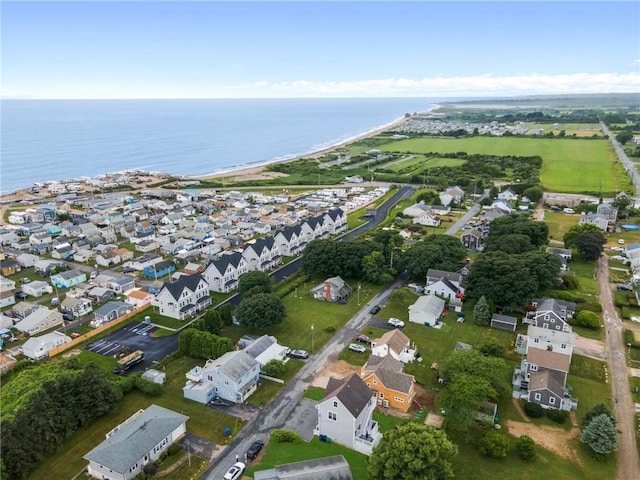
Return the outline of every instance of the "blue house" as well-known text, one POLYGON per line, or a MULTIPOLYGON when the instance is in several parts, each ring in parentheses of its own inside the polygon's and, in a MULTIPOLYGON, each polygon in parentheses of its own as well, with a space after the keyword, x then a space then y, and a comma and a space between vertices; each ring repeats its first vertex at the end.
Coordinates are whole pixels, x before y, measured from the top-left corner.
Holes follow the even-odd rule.
POLYGON ((70 288, 74 286, 87 281, 86 273, 83 272, 77 269, 73 269, 71 270, 65 271, 55 274, 51 276, 51 282, 55 287, 60 288, 70 288))
POLYGON ((169 275, 176 270, 176 266, 173 262, 166 260, 167 261, 162 261, 153 265, 148 266, 143 269, 143 273, 145 277, 153 279, 157 279, 169 275))

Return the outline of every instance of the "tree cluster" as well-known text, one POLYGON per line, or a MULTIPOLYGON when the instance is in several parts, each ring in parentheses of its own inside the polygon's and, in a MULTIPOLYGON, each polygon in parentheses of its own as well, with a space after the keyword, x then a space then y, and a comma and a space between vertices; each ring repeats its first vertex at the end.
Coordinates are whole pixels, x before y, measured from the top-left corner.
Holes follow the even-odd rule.
POLYGON ((107 373, 95 364, 90 363, 81 368, 78 363, 72 364, 73 368, 64 370, 54 379, 44 382, 41 386, 31 393, 26 402, 11 419, 4 419, 1 426, 1 452, 8 478, 17 479, 24 479, 36 465, 60 448, 65 440, 75 431, 90 424, 96 419, 110 412, 115 408, 122 397, 122 392, 109 377, 107 373))
POLYGON ((242 300, 239 305, 236 311, 236 316, 241 326, 251 326, 259 328, 264 328, 281 323, 286 315, 286 309, 281 299, 276 295, 272 293, 258 293, 242 300))
POLYGON ((563 236, 563 240, 566 248, 574 248, 587 260, 597 260, 603 252, 607 239, 605 234, 598 226, 591 224, 573 225, 563 236))
POLYGON ((405 271, 415 280, 424 281, 429 269, 435 269, 451 271, 455 271, 466 257, 467 253, 458 238, 447 235, 436 234, 427 237, 425 240, 418 242, 405 251, 398 263, 398 270, 405 271))
POLYGON ((195 328, 187 328, 180 333, 178 339, 178 345, 180 354, 193 358, 208 359, 215 359, 234 349, 233 341, 229 338, 220 336, 204 331, 199 330, 195 328))
POLYGON ((458 452, 457 447, 449 440, 444 431, 416 422, 410 422, 400 425, 385 434, 379 444, 374 449, 369 459, 368 465, 369 479, 374 480, 442 480, 454 477, 453 460, 458 452))

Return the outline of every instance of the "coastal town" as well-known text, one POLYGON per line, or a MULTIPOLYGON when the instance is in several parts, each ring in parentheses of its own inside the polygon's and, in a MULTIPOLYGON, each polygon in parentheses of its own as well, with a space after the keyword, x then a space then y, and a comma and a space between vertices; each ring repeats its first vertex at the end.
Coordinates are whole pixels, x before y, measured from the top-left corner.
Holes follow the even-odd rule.
MULTIPOLYGON (((73 460, 75 478, 152 478, 180 471, 203 478, 256 479, 300 478, 312 471, 319 478, 364 478, 398 432, 409 435, 412 428, 470 434, 511 445, 505 430, 545 454, 568 460, 581 455, 582 416, 595 409, 625 430, 619 447, 634 449, 638 378, 626 372, 635 361, 635 340, 640 334, 640 247, 637 192, 620 190, 605 196, 549 191, 517 180, 444 186, 405 182, 368 181, 361 171, 318 155, 319 167, 344 171, 341 181, 333 185, 208 188, 201 180, 135 170, 86 178, 46 181, 2 197, 0 316, 2 393, 21 380, 23 373, 53 365, 81 370, 97 363, 104 373, 91 378, 96 385, 123 385, 132 378, 137 392, 121 394, 126 408, 110 407, 115 414, 73 460), (302 450, 283 464, 279 450, 301 444, 325 452, 319 457, 302 450), (472 374, 481 393, 466 403, 472 374), (572 444, 561 444, 567 430, 572 444)), ((530 138, 547 134, 524 124, 444 122, 410 117, 378 141, 404 142, 460 130, 470 136, 530 138)), ((374 170, 404 163, 415 169, 415 154, 387 154, 368 145, 357 165, 372 159, 374 170)), ((20 419, 20 407, 12 399, 2 422, 20 419)), ((259 168, 249 173, 259 182, 275 172, 259 168)), ((26 474, 30 467, 9 461, 14 471, 26 474)), ((568 128, 550 123, 546 132, 568 128)), ((15 454, 12 446, 8 444, 2 455, 15 454)))

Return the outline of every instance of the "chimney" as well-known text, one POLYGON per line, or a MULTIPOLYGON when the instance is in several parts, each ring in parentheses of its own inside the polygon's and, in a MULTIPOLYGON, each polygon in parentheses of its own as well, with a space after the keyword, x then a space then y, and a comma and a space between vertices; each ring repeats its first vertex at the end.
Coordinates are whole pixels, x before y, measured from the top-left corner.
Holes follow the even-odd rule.
POLYGON ((331 300, 331 286, 330 282, 326 281, 325 284, 325 300, 328 302, 332 301, 331 300))

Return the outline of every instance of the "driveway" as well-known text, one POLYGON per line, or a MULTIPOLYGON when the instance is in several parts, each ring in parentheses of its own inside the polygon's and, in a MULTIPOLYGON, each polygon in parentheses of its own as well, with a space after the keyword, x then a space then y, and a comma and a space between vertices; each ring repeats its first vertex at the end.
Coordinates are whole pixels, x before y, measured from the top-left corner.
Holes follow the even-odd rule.
POLYGON ((288 416, 283 429, 291 430, 297 432, 304 441, 308 442, 312 440, 313 436, 313 431, 317 423, 317 413, 316 406, 318 402, 304 397, 301 401, 288 416))

